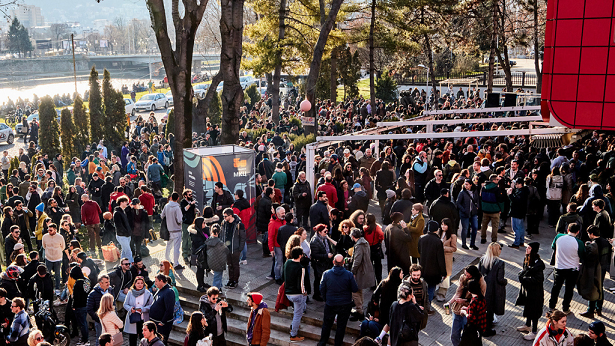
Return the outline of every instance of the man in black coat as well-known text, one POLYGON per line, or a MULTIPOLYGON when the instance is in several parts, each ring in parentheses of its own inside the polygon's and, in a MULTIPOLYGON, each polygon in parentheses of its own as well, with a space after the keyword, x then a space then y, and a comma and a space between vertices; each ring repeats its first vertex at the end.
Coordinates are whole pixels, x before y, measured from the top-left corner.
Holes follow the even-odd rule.
POLYGON ((258 173, 264 176, 268 179, 271 178, 274 172, 274 165, 268 158, 266 152, 263 156, 263 160, 259 163, 257 167, 258 173))
POLYGON ((156 323, 158 332, 165 338, 162 340, 168 340, 173 324, 174 316, 175 294, 167 280, 167 276, 163 274, 158 274, 155 279, 154 285, 159 289, 154 296, 154 301, 150 309, 150 320, 156 323))
POLYGON ((24 294, 26 298, 26 303, 28 303, 30 299, 28 292, 28 285, 29 281, 37 272, 38 267, 40 262, 39 261, 39 255, 37 251, 33 251, 29 253, 30 261, 24 268, 24 270, 21 274, 17 282, 19 288, 24 294))
POLYGON ((329 227, 330 225, 330 219, 327 204, 328 199, 325 191, 319 191, 317 195, 318 199, 310 208, 310 223, 313 227, 319 224, 323 224, 329 227))
POLYGON ((228 190, 224 190, 224 184, 221 182, 216 182, 214 186, 214 193, 212 197, 212 200, 211 204, 215 214, 222 220, 222 216, 223 210, 232 206, 234 202, 233 196, 231 194, 228 190))
POLYGON ((329 225, 321 224, 316 224, 314 227, 314 235, 310 242, 312 268, 314 269, 314 292, 313 299, 319 301, 323 301, 320 290, 320 285, 322 274, 327 270, 331 268, 332 264, 331 260, 335 253, 333 245, 329 240, 327 236, 329 225))
POLYGON ((444 249, 442 241, 437 234, 440 224, 440 223, 433 221, 428 221, 426 225, 427 233, 420 237, 418 244, 418 249, 420 256, 420 264, 423 269, 422 272, 423 279, 427 282, 429 299, 430 304, 433 299, 437 285, 445 278, 447 274, 444 253, 444 249))
POLYGON ((431 205, 430 209, 430 213, 431 219, 435 221, 440 225, 441 221, 445 218, 449 218, 452 222, 453 226, 453 232, 457 233, 457 229, 459 222, 459 214, 457 210, 456 205, 450 200, 449 189, 443 188, 440 192, 440 197, 434 201, 431 205))
MULTIPOLYGON (((49 300, 50 304, 54 299, 54 285, 51 276, 47 271, 47 267, 43 264, 39 264, 34 275, 29 278, 27 286, 27 293, 23 295, 30 299, 35 299, 39 298, 39 293, 42 300, 49 300)), ((37 306, 34 306, 35 311, 39 310, 37 306)))
POLYGON ((511 209, 509 214, 512 219, 512 227, 515 234, 515 241, 509 246, 513 248, 518 248, 524 245, 525 227, 524 220, 527 214, 527 208, 528 204, 527 202, 529 194, 529 190, 524 184, 523 178, 519 177, 514 182, 514 187, 507 190, 509 196, 511 209))
POLYGON ((412 208, 414 203, 415 202, 411 201, 412 195, 410 189, 404 188, 401 193, 402 199, 394 202, 391 208, 390 213, 391 215, 396 212, 399 212, 403 214, 403 221, 409 224, 412 216, 412 208))
POLYGON ((431 205, 436 199, 440 197, 440 192, 442 189, 447 188, 447 184, 443 179, 443 172, 438 169, 434 171, 434 178, 432 179, 426 184, 424 194, 427 206, 431 206, 431 205))
POLYGON ((292 212, 287 212, 285 216, 286 223, 278 229, 277 240, 278 245, 279 245, 283 255, 284 259, 282 263, 285 263, 286 261, 285 253, 286 245, 290 237, 296 232, 298 228, 293 224, 294 217, 292 212))
POLYGON ((298 178, 292 190, 292 195, 295 202, 296 214, 298 224, 308 230, 308 223, 309 211, 313 200, 312 195, 312 191, 309 183, 306 178, 306 173, 303 171, 299 171, 298 178))
POLYGON ((270 253, 268 245, 268 225, 270 220, 273 213, 272 208, 272 200, 275 195, 273 188, 267 187, 264 192, 263 195, 258 204, 257 215, 257 219, 256 224, 258 233, 263 234, 262 246, 263 252, 263 257, 267 257, 270 256, 270 253))
POLYGON ((366 212, 369 205, 369 198, 366 192, 362 190, 362 186, 358 183, 354 183, 353 188, 354 193, 352 196, 348 205, 348 214, 351 214, 355 211, 360 209, 366 212))

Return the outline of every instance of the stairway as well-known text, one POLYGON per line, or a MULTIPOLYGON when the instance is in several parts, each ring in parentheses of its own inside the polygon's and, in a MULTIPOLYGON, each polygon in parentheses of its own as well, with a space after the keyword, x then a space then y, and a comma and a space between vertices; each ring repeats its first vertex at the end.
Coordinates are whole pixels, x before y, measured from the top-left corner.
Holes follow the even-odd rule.
MULTIPOLYGON (((290 343, 290 328, 292 321, 292 308, 275 312, 275 302, 268 302, 271 318, 271 333, 269 344, 282 346, 299 345, 314 345, 320 340, 323 313, 315 313, 309 310, 302 318, 299 335, 305 337, 304 342, 290 343)), ((233 307, 233 311, 227 314, 227 320, 228 330, 226 336, 226 345, 237 346, 245 346, 247 322, 251 311, 247 306, 246 299, 239 294, 229 290, 226 294, 225 300, 233 307)), ((185 312, 185 318, 182 324, 174 326, 169 339, 169 344, 176 346, 183 346, 187 326, 192 312, 198 310, 201 293, 197 291, 177 286, 180 296, 180 302, 185 312)), ((348 321, 344 342, 344 346, 352 346, 359 335, 359 322, 348 321)), ((328 343, 333 346, 334 341, 336 325, 334 324, 328 343)))

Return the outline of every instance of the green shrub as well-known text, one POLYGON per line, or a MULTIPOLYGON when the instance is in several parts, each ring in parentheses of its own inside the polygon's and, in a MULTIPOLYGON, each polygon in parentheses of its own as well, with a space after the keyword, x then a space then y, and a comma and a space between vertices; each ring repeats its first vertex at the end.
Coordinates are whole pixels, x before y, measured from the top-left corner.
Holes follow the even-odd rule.
POLYGON ((296 117, 291 117, 289 121, 291 125, 291 127, 296 125, 298 128, 302 128, 302 124, 300 119, 296 117))
POLYGON ((269 132, 266 128, 258 128, 256 129, 252 129, 246 130, 246 131, 251 139, 252 138, 253 141, 256 141, 256 139, 269 132))
POLYGON ((302 148, 306 145, 315 142, 315 136, 316 135, 312 134, 307 135, 309 136, 301 135, 290 134, 289 137, 294 146, 296 151, 300 153, 302 148))
POLYGON ((257 102, 261 100, 261 96, 256 84, 251 84, 246 90, 245 95, 246 93, 250 100, 250 105, 253 107, 257 102))

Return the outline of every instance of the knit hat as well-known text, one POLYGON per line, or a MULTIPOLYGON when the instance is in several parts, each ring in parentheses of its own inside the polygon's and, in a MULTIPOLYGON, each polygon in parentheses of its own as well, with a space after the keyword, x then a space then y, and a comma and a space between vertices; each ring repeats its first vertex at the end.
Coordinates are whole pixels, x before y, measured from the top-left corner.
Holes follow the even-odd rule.
POLYGON ((386 194, 387 198, 392 198, 396 195, 395 191, 388 189, 387 191, 386 189, 386 194))
POLYGON ((533 242, 528 244, 531 248, 531 253, 536 254, 537 254, 540 246, 540 243, 538 242, 533 242))
POLYGON ((262 302, 263 298, 262 294, 261 294, 257 292, 251 292, 250 295, 253 302, 258 305, 262 302))
POLYGON ((45 205, 43 205, 45 204, 41 202, 41 203, 36 206, 35 209, 40 212, 42 212, 40 213, 44 212, 45 205))
POLYGON ((599 336, 600 334, 605 333, 605 325, 600 321, 595 321, 591 323, 590 322, 588 329, 592 331, 597 335, 599 336))

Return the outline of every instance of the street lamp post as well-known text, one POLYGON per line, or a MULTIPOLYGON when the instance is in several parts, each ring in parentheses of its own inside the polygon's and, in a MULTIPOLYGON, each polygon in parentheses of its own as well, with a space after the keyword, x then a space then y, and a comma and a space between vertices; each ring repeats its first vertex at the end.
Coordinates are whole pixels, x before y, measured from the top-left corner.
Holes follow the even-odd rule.
MULTIPOLYGON (((424 65, 422 64, 420 64, 417 66, 427 70, 426 87, 426 94, 428 98, 430 93, 429 88, 429 77, 430 69, 424 65)), ((425 102, 426 100, 426 104, 427 103, 427 99, 426 98, 425 102)))

